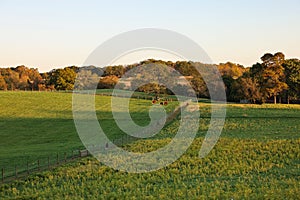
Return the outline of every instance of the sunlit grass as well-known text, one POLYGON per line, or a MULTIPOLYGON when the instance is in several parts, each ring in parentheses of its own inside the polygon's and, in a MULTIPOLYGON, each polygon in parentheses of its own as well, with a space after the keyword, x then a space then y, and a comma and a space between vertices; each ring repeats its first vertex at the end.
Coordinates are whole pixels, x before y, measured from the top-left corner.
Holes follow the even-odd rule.
MULTIPOLYGON (((221 137, 212 152, 204 159, 198 159, 198 153, 209 125, 211 108, 209 102, 199 103, 200 111, 200 122, 197 138, 189 149, 180 159, 169 166, 159 171, 141 175, 118 172, 101 165, 92 158, 85 159, 64 166, 53 172, 45 172, 29 179, 0 187, 0 199, 20 197, 32 199, 38 197, 49 199, 82 198, 116 198, 121 194, 126 198, 141 198, 147 195, 149 199, 166 198, 204 198, 208 196, 221 199, 235 198, 273 198, 284 197, 294 199, 299 196, 300 154, 300 105, 279 105, 268 104, 260 105, 238 104, 228 104, 226 120, 221 137)), ((83 147, 75 129, 72 113, 72 93, 44 92, 0 92, 0 167, 7 166, 22 165, 28 160, 32 160, 83 147)), ((152 138, 133 142, 123 147, 135 152, 151 151, 161 147, 169 142, 175 135, 180 121, 179 116, 158 134, 152 138)), ((125 134, 117 127, 111 112, 111 97, 97 95, 95 103, 96 113, 100 124, 110 138, 118 138, 125 134)), ((131 116, 137 124, 144 126, 149 123, 149 109, 152 105, 151 100, 139 99, 131 99, 129 107, 131 116)), ((167 112, 171 112, 178 104, 175 100, 166 107, 167 112)))

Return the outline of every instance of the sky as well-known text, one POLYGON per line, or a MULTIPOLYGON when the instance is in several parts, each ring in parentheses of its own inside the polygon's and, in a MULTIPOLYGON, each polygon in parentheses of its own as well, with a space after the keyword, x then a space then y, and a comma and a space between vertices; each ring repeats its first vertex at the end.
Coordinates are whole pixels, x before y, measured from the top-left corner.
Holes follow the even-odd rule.
MULTIPOLYGON (((274 53, 281 51, 289 58, 300 57, 300 0, 266 0, 262 1, 256 0, 202 0, 187 0, 183 1, 169 0, 126 0, 94 1, 88 0, 84 1, 68 0, 63 1, 55 0, 0 0, 0 67, 14 67, 20 65, 37 68, 42 72, 57 68, 73 65, 81 66, 95 48, 112 37, 121 33, 141 28, 159 28, 175 31, 188 37, 200 45, 215 63, 225 62, 229 61, 241 64, 247 67, 259 61, 260 57, 267 52, 274 53)), ((132 62, 132 59, 123 59, 122 62, 132 62)), ((169 59, 163 55, 160 57, 169 59)), ((138 55, 138 59, 144 58, 138 55)))

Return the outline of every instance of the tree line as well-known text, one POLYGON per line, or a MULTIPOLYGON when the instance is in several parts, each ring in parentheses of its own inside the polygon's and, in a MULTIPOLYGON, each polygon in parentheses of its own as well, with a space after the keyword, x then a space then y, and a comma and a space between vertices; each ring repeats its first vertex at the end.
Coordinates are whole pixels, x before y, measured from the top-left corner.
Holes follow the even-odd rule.
MULTIPOLYGON (((162 64, 172 68, 185 77, 196 93, 198 97, 209 98, 209 92, 204 80, 197 70, 199 68, 206 68, 208 73, 213 65, 189 61, 179 61, 175 62, 149 59, 138 63, 127 65, 108 66, 103 68, 92 66, 85 67, 69 66, 64 68, 56 69, 43 73, 39 73, 38 69, 22 66, 6 68, 0 68, 0 90, 37 90, 41 91, 50 90, 73 90, 77 73, 84 68, 86 69, 86 76, 91 77, 98 81, 97 89, 113 89, 121 77, 127 72, 135 67, 147 64, 162 64), (101 77, 99 81, 99 74, 101 77)), ((300 98, 300 59, 286 59, 283 53, 279 52, 274 54, 267 53, 262 56, 260 61, 248 68, 231 62, 223 63, 216 65, 224 82, 228 101, 236 102, 243 101, 251 103, 279 102, 284 103, 299 102, 300 98)), ((170 90, 164 86, 154 82, 138 87, 137 91, 160 94, 173 94, 170 90)), ((184 90, 188 90, 187 85, 179 85, 184 90)), ((124 85, 124 89, 132 89, 128 86, 124 85)), ((214 77, 211 77, 210 84, 213 83, 214 77)))

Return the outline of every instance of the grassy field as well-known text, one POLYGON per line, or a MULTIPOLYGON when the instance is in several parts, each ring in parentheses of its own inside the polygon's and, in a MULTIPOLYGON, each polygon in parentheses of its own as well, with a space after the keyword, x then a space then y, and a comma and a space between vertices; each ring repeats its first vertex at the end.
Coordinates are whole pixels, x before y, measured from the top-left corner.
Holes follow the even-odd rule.
MULTIPOLYGON (((56 156, 56 153, 66 153, 71 154, 71 151, 80 148, 84 148, 78 136, 74 125, 72 113, 72 93, 42 92, 0 92, 0 123, 1 127, 0 132, 0 168, 8 166, 14 167, 14 165, 25 165, 27 161, 35 160, 45 158, 49 155, 56 156)), ((113 119, 110 107, 110 102, 111 98, 106 96, 97 96, 95 104, 99 121, 105 132, 108 132, 110 138, 119 138, 123 133, 116 125, 113 119)), ((148 110, 151 105, 151 100, 132 99, 130 103, 131 116, 137 124, 145 125, 149 122, 148 110)), ((171 102, 166 108, 169 113, 178 103, 171 102)))
POLYGON ((0 121, 1 127, 0 134, 1 138, 0 143, 0 167, 22 164, 26 161, 40 158, 60 152, 68 152, 81 146, 80 140, 76 133, 75 127, 72 119, 71 104, 72 97, 71 94, 26 92, 0 92, 0 121))
MULTIPOLYGON (((210 108, 208 103, 200 103, 201 114, 200 127, 197 138, 189 149, 180 159, 169 166, 158 171, 144 174, 130 174, 113 170, 99 163, 94 158, 86 158, 62 166, 52 171, 48 171, 34 175, 24 181, 18 181, 0 186, 0 199, 13 198, 33 199, 37 198, 48 199, 114 199, 118 198, 143 199, 197 199, 206 198, 231 199, 257 198, 298 199, 300 194, 300 105, 256 105, 228 104, 226 122, 220 140, 208 156, 202 159, 198 159, 198 153, 209 123, 210 108)), ((33 159, 82 147, 73 123, 71 107, 72 95, 68 93, 20 92, 0 92, 0 166, 20 164, 27 159, 33 159)), ((179 121, 175 120, 156 136, 146 140, 137 141, 124 147, 132 151, 139 152, 151 151, 167 144, 176 132, 179 121)), ((124 133, 116 127, 110 112, 110 97, 96 96, 96 103, 97 114, 101 125, 112 138, 120 137, 124 133)), ((130 107, 131 114, 136 123, 146 125, 149 119, 147 110, 151 104, 150 100, 132 99, 130 107)), ((168 111, 173 110, 178 103, 174 102, 167 106, 168 111)))

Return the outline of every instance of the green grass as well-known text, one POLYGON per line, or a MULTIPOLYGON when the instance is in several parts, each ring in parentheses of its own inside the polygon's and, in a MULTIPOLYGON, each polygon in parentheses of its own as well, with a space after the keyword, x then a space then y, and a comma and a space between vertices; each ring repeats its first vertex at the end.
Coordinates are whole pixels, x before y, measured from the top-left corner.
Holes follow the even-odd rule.
MULTIPOLYGON (((298 199, 300 192, 299 163, 300 140, 278 140, 265 142, 253 140, 228 139, 222 138, 210 154, 203 159, 199 159, 197 153, 202 141, 199 137, 181 158, 167 167, 154 172, 141 174, 134 174, 116 171, 104 166, 92 158, 86 158, 74 163, 70 163, 51 172, 46 172, 35 175, 24 181, 20 181, 0 187, 0 198, 18 197, 28 199, 40 198, 51 199, 145 199, 229 199, 283 199, 298 199)), ((130 148, 142 150, 146 147, 155 148, 168 142, 166 138, 158 141, 148 140, 132 144, 130 148)))
MULTIPOLYGON (((5 167, 14 167, 14 165, 25 165, 27 161, 35 161, 38 159, 47 158, 49 155, 55 158, 57 153, 66 153, 71 154, 73 150, 83 147, 75 128, 72 113, 72 93, 52 92, 0 92, 0 123, 1 127, 0 132, 0 168, 5 167)), ((115 124, 111 111, 111 98, 106 96, 96 96, 96 104, 97 116, 104 131, 110 133, 109 137, 114 138, 118 138, 125 134, 115 124)), ((147 110, 152 105, 150 100, 131 99, 130 106, 131 114, 136 123, 142 125, 148 125, 149 119, 147 110)), ((173 101, 166 108, 169 113, 178 103, 173 101)))
POLYGON ((13 166, 16 164, 23 164, 28 160, 34 160, 51 155, 55 156, 56 153, 67 152, 82 146, 76 132, 72 118, 71 107, 71 94, 35 92, 0 92, 0 122, 1 126, 0 133, 0 166, 13 166))
POLYGON ((299 138, 300 136, 299 129, 300 131, 300 105, 272 105, 274 104, 255 105, 231 104, 227 108, 227 113, 226 120, 222 137, 246 138, 263 139, 269 140, 270 139, 288 139, 299 138))
MULTIPOLYGON (((198 152, 208 127, 210 114, 210 104, 203 101, 200 105, 200 112, 201 116, 197 138, 185 154, 178 160, 169 166, 158 171, 144 174, 130 174, 113 170, 99 163, 94 158, 87 158, 65 165, 54 170, 37 174, 24 181, 18 181, 0 186, 0 199, 13 198, 17 197, 27 199, 41 198, 50 199, 105 199, 109 198, 138 199, 181 199, 185 198, 194 199, 210 198, 225 199, 241 199, 250 198, 255 199, 276 198, 297 199, 300 194, 300 105, 258 105, 228 104, 227 109, 227 116, 224 128, 220 139, 215 147, 208 156, 202 159, 198 159, 198 152)), ((21 164, 28 159, 34 159, 82 147, 81 143, 74 126, 71 107, 72 97, 71 93, 34 92, 0 92, 0 165, 10 165, 21 164)), ((149 139, 137 141, 123 147, 135 152, 145 152, 154 150, 167 144, 175 134, 180 120, 175 120, 154 137, 149 139)), ((98 95, 96 99, 97 116, 101 125, 111 138, 117 138, 125 134, 116 126, 110 111, 110 97, 98 95)), ((130 103, 131 115, 136 123, 142 125, 149 123, 148 109, 151 105, 150 100, 132 99, 130 103)), ((172 102, 167 108, 168 113, 177 106, 177 102, 172 102)))

